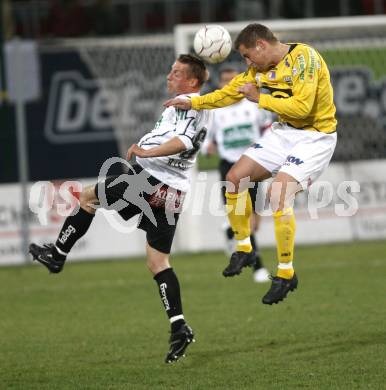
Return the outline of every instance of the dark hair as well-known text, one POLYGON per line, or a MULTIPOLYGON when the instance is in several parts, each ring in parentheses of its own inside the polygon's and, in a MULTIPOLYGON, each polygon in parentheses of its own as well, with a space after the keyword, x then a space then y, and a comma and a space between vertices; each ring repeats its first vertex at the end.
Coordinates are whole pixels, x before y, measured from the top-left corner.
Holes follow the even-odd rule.
POLYGON ((189 64, 190 76, 197 79, 200 87, 207 81, 208 77, 208 73, 205 65, 203 61, 199 58, 191 54, 181 54, 177 59, 177 61, 183 64, 189 64))
POLYGON ((234 46, 237 51, 242 44, 247 48, 255 47, 257 39, 261 39, 273 43, 278 41, 278 40, 269 28, 260 24, 254 23, 248 25, 241 31, 237 37, 234 46))

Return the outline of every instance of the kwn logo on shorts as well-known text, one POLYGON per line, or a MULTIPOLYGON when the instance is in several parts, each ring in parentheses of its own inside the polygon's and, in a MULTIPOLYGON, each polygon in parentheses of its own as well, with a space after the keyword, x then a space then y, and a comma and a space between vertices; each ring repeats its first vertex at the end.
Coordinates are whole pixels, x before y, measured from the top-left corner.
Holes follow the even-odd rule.
POLYGON ((290 162, 291 163, 292 163, 296 165, 300 165, 304 163, 304 161, 297 157, 290 155, 289 155, 286 160, 288 166, 290 162))

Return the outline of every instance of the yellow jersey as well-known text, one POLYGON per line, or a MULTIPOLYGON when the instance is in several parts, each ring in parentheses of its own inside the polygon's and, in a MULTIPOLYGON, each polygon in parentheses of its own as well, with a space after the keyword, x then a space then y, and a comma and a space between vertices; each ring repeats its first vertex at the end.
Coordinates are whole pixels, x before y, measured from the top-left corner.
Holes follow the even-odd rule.
POLYGON ((259 108, 269 110, 279 115, 279 121, 288 123, 290 126, 301 129, 329 133, 336 131, 337 122, 335 116, 336 109, 333 100, 333 91, 327 66, 320 54, 313 47, 300 43, 293 43, 285 56, 277 65, 266 72, 258 74, 254 67, 250 66, 247 71, 238 75, 222 88, 206 95, 192 97, 192 109, 212 109, 231 105, 242 99, 244 95, 238 92, 238 87, 247 83, 255 83, 260 89, 259 108))

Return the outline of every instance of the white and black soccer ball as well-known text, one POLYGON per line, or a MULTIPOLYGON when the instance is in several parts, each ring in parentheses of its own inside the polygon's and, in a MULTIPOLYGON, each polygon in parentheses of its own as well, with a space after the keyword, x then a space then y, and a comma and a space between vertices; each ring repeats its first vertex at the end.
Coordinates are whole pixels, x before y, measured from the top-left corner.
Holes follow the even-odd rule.
POLYGON ((219 63, 225 60, 230 53, 232 48, 232 41, 229 33, 222 25, 207 25, 198 30, 195 35, 193 44, 196 54, 205 61, 212 64, 219 63))

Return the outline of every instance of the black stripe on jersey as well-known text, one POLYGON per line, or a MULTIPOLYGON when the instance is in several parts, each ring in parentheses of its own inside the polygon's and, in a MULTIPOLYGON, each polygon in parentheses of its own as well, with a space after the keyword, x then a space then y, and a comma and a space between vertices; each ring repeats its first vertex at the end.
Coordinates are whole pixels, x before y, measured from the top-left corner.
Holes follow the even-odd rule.
POLYGON ((289 52, 288 53, 290 56, 293 63, 294 63, 294 62, 296 58, 294 58, 292 51, 295 49, 298 44, 299 43, 288 43, 290 46, 289 52))
POLYGON ((290 47, 288 53, 292 53, 290 52, 295 49, 298 44, 299 43, 288 43, 286 44, 290 45, 290 47))
POLYGON ((171 132, 173 132, 176 130, 169 130, 161 134, 150 135, 153 133, 149 133, 149 137, 145 139, 141 142, 141 145, 145 145, 143 144, 151 139, 158 137, 163 136, 171 132))
POLYGON ((190 119, 187 124, 183 132, 182 134, 181 132, 181 135, 185 135, 186 136, 192 140, 192 138, 185 134, 192 121, 196 119, 195 117, 187 117, 190 119))
POLYGON ((278 98, 287 98, 293 96, 292 90, 290 89, 284 89, 271 87, 264 84, 263 84, 261 88, 263 90, 265 89, 269 91, 272 96, 278 98))
POLYGON ((140 147, 145 146, 158 146, 162 144, 160 143, 141 143, 140 147))
POLYGON ((147 138, 148 139, 153 138, 157 136, 163 136, 172 131, 173 130, 169 130, 165 132, 160 134, 151 135, 152 133, 147 134, 151 137, 147 138))
MULTIPOLYGON (((290 125, 289 126, 299 130, 311 131, 313 130, 318 132, 322 132, 322 131, 312 126, 305 126, 304 128, 300 128, 295 126, 289 121, 285 122, 281 122, 288 125, 290 125)), ((332 134, 336 132, 336 130, 335 130, 328 132, 324 132, 322 133, 328 134, 332 134)))

